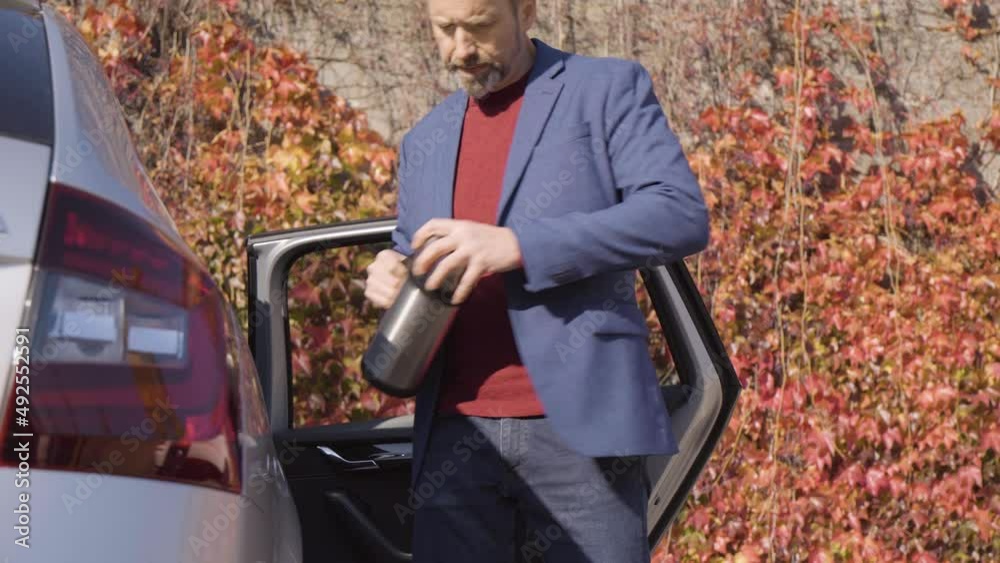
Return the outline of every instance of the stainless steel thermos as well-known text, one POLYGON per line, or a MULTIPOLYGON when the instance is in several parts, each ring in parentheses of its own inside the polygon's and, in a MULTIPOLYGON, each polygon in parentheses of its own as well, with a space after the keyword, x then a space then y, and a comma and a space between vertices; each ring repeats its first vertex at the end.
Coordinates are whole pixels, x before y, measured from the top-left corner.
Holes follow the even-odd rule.
MULTIPOLYGON (((426 375, 427 370, 447 334, 459 307, 450 302, 463 272, 459 271, 448 276, 437 290, 428 290, 423 287, 433 268, 423 275, 415 276, 411 270, 415 254, 403 259, 408 272, 406 279, 394 304, 385 312, 362 360, 362 375, 369 383, 385 393, 399 397, 410 397, 417 393, 426 375)), ((436 237, 432 237, 423 245, 422 250, 436 237)))

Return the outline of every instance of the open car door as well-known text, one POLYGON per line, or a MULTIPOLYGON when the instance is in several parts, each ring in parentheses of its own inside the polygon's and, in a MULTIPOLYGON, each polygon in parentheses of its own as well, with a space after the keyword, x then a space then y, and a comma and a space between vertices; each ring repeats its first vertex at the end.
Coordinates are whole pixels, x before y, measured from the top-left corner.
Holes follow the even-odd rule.
MULTIPOLYGON (((363 299, 365 268, 379 250, 389 247, 395 219, 377 219, 261 234, 248 238, 249 337, 268 408, 275 443, 300 516, 304 563, 389 563, 410 560, 411 519, 397 509, 408 506, 413 404, 380 394, 360 377, 360 360, 381 313, 363 299)), ((645 464, 652 488, 648 509, 649 539, 652 548, 664 536, 719 441, 731 415, 741 387, 699 293, 683 262, 641 270, 641 276, 663 332, 651 331, 651 352, 672 359, 672 369, 662 375, 662 388, 680 449, 677 455, 647 457, 645 464)))

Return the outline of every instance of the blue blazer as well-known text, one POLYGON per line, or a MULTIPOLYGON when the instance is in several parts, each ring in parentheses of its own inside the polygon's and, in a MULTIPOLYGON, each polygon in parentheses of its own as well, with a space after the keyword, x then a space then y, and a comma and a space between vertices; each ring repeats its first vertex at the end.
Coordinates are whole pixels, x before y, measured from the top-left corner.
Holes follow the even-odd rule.
MULTIPOLYGON (((552 427, 570 448, 589 456, 672 454, 678 451, 647 344, 648 328, 635 299, 635 269, 675 261, 706 248, 709 235, 708 214, 700 188, 655 95, 650 75, 640 64, 622 59, 588 57, 560 51, 535 38, 536 53, 507 161, 495 224, 511 228, 518 238, 525 267, 503 274, 515 343, 552 427)), ((430 218, 452 218, 453 187, 461 133, 468 96, 461 88, 435 107, 406 134, 400 143, 398 217, 393 237, 396 251, 409 255, 413 233, 430 218)), ((419 474, 433 416, 444 354, 438 351, 416 400, 413 477, 419 474)))

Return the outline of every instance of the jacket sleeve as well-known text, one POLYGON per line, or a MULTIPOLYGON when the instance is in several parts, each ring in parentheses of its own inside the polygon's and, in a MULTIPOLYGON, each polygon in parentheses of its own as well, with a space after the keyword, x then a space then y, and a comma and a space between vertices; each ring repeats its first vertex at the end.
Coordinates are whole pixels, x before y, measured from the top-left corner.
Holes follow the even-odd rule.
POLYGON ((524 264, 525 290, 534 292, 610 271, 634 269, 652 263, 670 263, 707 247, 709 235, 708 213, 700 187, 655 95, 650 75, 639 63, 629 62, 613 75, 606 103, 607 150, 616 189, 622 194, 618 204, 593 212, 573 212, 556 217, 542 217, 511 225, 518 239, 524 264))
POLYGON ((410 242, 413 235, 408 228, 409 222, 407 212, 406 200, 409 193, 408 188, 410 183, 409 179, 410 171, 407 167, 405 146, 406 142, 406 134, 400 142, 399 155, 399 164, 397 170, 397 207, 396 211, 397 221, 391 236, 394 245, 392 249, 401 254, 408 256, 413 252, 410 242))

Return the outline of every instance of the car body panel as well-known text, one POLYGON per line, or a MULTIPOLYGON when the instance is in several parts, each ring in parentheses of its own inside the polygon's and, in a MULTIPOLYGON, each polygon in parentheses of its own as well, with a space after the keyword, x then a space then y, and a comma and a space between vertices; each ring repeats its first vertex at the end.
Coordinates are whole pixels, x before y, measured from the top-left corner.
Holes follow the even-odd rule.
MULTIPOLYGON (((0 341, 0 358, 13 358, 14 339, 15 329, 20 328, 21 315, 34 267, 30 264, 4 263, 0 265, 0 285, 4 292, 4 299, 0 300, 0 327, 8 337, 0 341)), ((5 362, 0 369, 0 400, 6 400, 5 391, 9 385, 13 370, 12 362, 5 362)))
POLYGON ((0 505, 12 510, 19 504, 18 495, 27 492, 30 511, 30 548, 6 547, 3 552, 14 554, 16 561, 24 563, 51 563, 57 561, 84 561, 164 563, 216 563, 224 561, 272 561, 268 538, 258 533, 270 526, 270 517, 245 497, 231 493, 165 481, 107 475, 96 472, 29 470, 30 485, 24 489, 15 487, 17 469, 8 467, 0 468, 0 479, 7 485, 0 488, 0 505))
MULTIPOLYGON (((4 334, 13 335, 19 326, 33 270, 32 264, 43 212, 53 137, 52 97, 47 45, 38 1, 0 0, 0 75, 18 77, 17 86, 0 89, 0 225, 0 286, 4 291, 4 297, 0 304, 0 328, 4 334)), ((12 358, 13 336, 0 340, 0 357, 12 358)), ((8 386, 9 366, 0 367, 0 395, 8 386)))
MULTIPOLYGON (((5 171, 0 184, 0 201, 4 202, 0 210, 0 286, 4 291, 4 296, 0 303, 0 329, 4 334, 13 335, 20 322, 33 270, 32 264, 43 211, 47 173, 52 149, 43 145, 6 137, 0 137, 0 170, 5 171)), ((0 357, 10 358, 13 350, 13 337, 0 339, 0 357)), ((7 387, 9 370, 6 366, 0 370, 0 395, 7 387)))
POLYGON ((241 481, 244 495, 249 499, 266 515, 269 522, 265 528, 253 532, 257 539, 266 538, 274 555, 265 561, 299 563, 302 559, 301 533, 299 520, 294 501, 273 439, 262 392, 249 346, 234 313, 230 307, 231 326, 237 329, 227 336, 236 339, 240 357, 236 359, 239 375, 240 421, 238 438, 241 448, 241 481))
MULTIPOLYGON (((302 548, 297 511, 274 444, 251 352, 232 308, 227 306, 228 326, 236 329, 225 336, 236 340, 240 409, 239 434, 242 493, 238 494, 186 483, 111 474, 114 460, 128 455, 129 443, 122 439, 121 447, 104 452, 105 465, 89 471, 32 469, 29 463, 27 488, 7 487, 0 489, 0 503, 16 507, 20 493, 29 493, 30 513, 36 524, 31 526, 32 548, 16 560, 26 563, 70 560, 204 563, 231 561, 300 563, 302 548), (53 534, 36 534, 40 522, 53 534), (56 541, 56 537, 70 538, 75 544, 56 541), (36 543, 47 546, 43 550, 35 547, 36 543), (74 532, 60 535, 60 529, 74 532), (75 537, 84 533, 86 541, 75 537)), ((22 326, 33 326, 35 309, 30 300, 19 316, 22 326)), ((0 467, 0 477, 15 485, 20 477, 14 467, 0 467)))
MULTIPOLYGON (((232 307, 226 303, 228 339, 238 341, 230 349, 239 351, 240 358, 234 358, 238 381, 241 494, 154 478, 113 475, 99 467, 64 470, 29 468, 29 488, 5 487, 0 492, 0 503, 12 508, 22 492, 30 495, 32 549, 14 553, 18 561, 197 562, 300 562, 301 540, 297 513, 277 456, 252 356, 232 307)), ((50 6, 39 8, 37 2, 0 0, 0 12, 18 10, 15 15, 47 51, 47 65, 38 66, 50 84, 50 136, 33 135, 48 144, 26 142, 22 133, 16 140, 0 135, 0 194, 4 199, 1 214, 8 231, 0 234, 0 285, 6 293, 0 309, 0 324, 13 336, 15 327, 31 325, 36 304, 29 297, 41 277, 35 265, 44 204, 50 186, 57 183, 94 195, 149 223, 160 235, 171 240, 194 261, 205 263, 189 249, 153 188, 134 147, 119 104, 94 54, 72 24, 50 6)), ((0 369, 0 404, 6 405, 11 392, 8 365, 0 369)), ((0 466, 0 478, 15 483, 17 468, 0 466)), ((0 343, 0 352, 11 358, 12 337, 0 343)), ((40 47, 17 42, 21 50, 40 47)), ((12 56, 0 48, 0 58, 12 56)))
POLYGON ((51 147, 8 137, 0 136, 0 170, 4 171, 0 185, 0 264, 26 264, 33 260, 43 213, 48 171, 51 157, 51 147))

